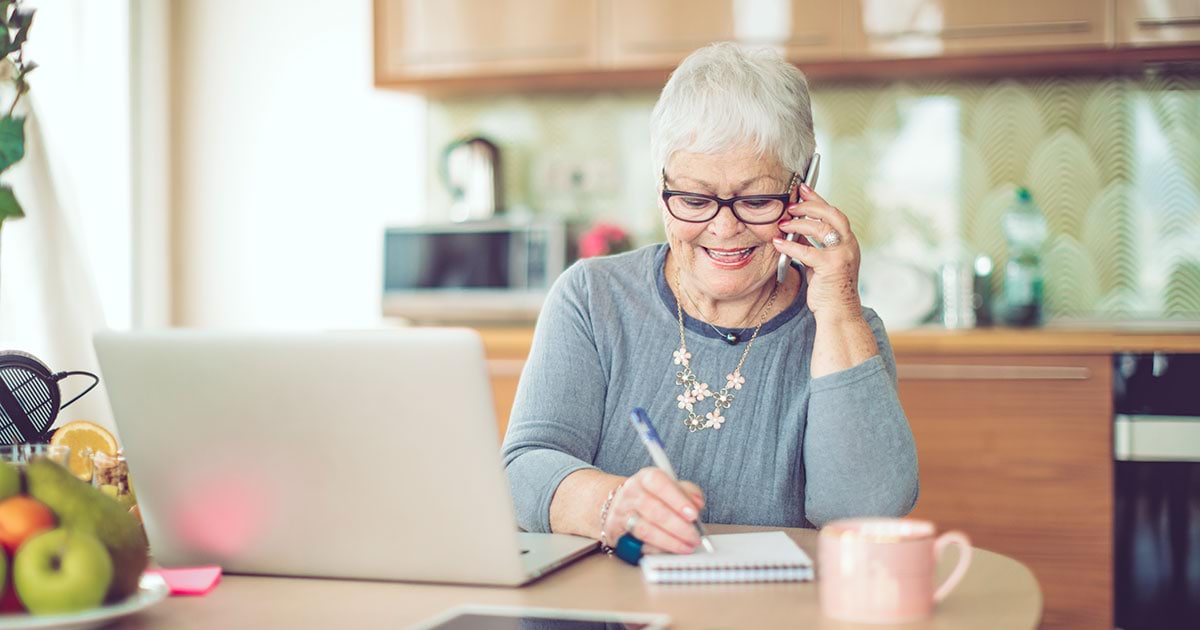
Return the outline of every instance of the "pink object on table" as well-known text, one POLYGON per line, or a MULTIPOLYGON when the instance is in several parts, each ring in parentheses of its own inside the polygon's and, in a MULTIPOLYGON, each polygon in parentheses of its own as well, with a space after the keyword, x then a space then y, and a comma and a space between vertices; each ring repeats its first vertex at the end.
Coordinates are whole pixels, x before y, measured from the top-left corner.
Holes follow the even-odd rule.
POLYGON ((901 623, 930 617, 937 602, 941 602, 963 578, 971 560, 971 546, 968 537, 956 530, 938 535, 932 522, 914 519, 884 518, 865 518, 837 521, 828 524, 820 531, 818 547, 818 567, 820 599, 824 614, 835 619, 863 623, 901 623), (949 545, 960 548, 957 563, 950 575, 940 586, 935 584, 935 567, 937 560, 949 545))
POLYGON ((219 582, 222 572, 221 566, 204 566, 204 567, 147 569, 145 573, 161 576, 168 586, 171 595, 204 595, 211 591, 219 582))

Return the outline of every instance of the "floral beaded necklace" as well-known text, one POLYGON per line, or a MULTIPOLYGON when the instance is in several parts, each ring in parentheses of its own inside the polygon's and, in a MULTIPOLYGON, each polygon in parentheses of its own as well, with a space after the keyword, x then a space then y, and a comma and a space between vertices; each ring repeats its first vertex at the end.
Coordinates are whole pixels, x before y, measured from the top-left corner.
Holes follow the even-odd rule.
MULTIPOLYGON (((683 367, 675 376, 676 384, 683 387, 683 393, 677 397, 678 407, 687 411, 688 415, 683 421, 689 432, 707 429, 719 430, 727 418, 721 414, 723 410, 729 409, 735 397, 732 390, 740 390, 745 383, 745 378, 740 374, 740 370, 778 294, 779 284, 776 282, 766 303, 760 312, 758 322, 734 370, 726 376, 726 386, 717 392, 712 392, 707 383, 700 382, 690 367, 691 353, 687 350, 684 324, 680 299, 676 300, 677 314, 679 326, 680 346, 673 354, 673 364, 683 367), (713 398, 714 410, 701 417, 695 408, 697 404, 707 398, 713 398)), ((683 290, 676 275, 676 285, 682 296, 683 290)))

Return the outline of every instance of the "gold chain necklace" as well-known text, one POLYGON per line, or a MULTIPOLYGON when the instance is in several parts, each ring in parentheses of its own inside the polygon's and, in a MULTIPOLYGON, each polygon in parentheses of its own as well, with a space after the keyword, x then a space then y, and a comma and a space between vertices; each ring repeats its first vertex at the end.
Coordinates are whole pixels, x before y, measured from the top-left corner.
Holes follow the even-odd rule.
MULTIPOLYGON (((677 397, 678 407, 687 411, 688 415, 683 422, 690 432, 707 429, 719 430, 727 418, 722 415, 722 410, 730 407, 735 397, 731 390, 740 390, 745 383, 745 378, 741 376, 740 370, 766 318, 767 313, 776 299, 779 285, 776 281, 768 300, 759 313, 759 320, 733 372, 726 375, 726 386, 715 393, 710 390, 707 384, 698 380, 690 367, 691 353, 687 351, 684 324, 680 300, 676 299, 680 339, 680 348, 673 353, 673 364, 682 366, 682 370, 676 373, 676 384, 683 387, 683 393, 677 397), (702 401, 706 398, 713 398, 714 410, 701 417, 695 410, 695 404, 702 401)), ((676 283, 681 296, 683 291, 677 274, 676 283)))

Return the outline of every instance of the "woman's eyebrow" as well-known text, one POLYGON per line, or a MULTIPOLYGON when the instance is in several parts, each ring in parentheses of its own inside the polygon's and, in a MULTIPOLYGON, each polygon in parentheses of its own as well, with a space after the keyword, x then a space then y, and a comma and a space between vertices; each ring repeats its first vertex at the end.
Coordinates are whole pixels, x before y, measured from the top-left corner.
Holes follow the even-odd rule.
MULTIPOLYGON (((741 190, 754 183, 762 179, 779 180, 773 176, 768 174, 764 174, 742 181, 735 186, 735 190, 741 190)), ((684 175, 677 178, 677 181, 682 180, 687 180, 693 182, 710 191, 716 189, 714 185, 710 183, 687 175, 684 175)))

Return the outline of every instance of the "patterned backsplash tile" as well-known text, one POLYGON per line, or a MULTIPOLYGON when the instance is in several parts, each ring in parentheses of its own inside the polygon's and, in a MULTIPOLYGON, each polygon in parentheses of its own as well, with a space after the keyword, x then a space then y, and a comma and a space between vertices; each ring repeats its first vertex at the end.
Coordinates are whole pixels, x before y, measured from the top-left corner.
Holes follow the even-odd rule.
MULTIPOLYGON (((986 253, 1001 269, 1006 259, 1001 219, 1018 186, 1027 186, 1046 214, 1051 235, 1044 250, 1047 311, 1052 318, 1115 319, 1200 319, 1200 76, 1148 75, 1136 77, 1047 77, 1008 79, 813 84, 812 91, 822 174, 818 191, 850 216, 865 253, 932 272, 946 260, 986 253)), ((503 150, 504 190, 509 211, 621 223, 643 243, 662 239, 646 131, 656 92, 618 92, 439 99, 429 106, 428 159, 437 164, 443 147, 456 138, 477 133, 492 138, 503 150)), ((450 200, 434 168, 430 168, 428 221, 443 220, 450 200)))

